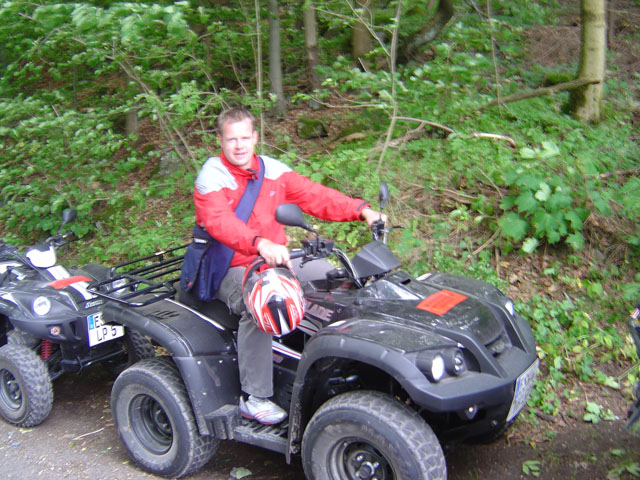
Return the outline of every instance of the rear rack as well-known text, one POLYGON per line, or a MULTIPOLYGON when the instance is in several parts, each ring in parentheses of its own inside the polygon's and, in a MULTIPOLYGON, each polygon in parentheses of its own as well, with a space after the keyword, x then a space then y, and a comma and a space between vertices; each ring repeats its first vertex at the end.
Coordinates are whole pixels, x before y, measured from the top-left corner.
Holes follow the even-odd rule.
POLYGON ((100 297, 132 307, 142 307, 166 298, 174 297, 177 292, 175 285, 180 279, 180 273, 185 251, 188 244, 186 244, 117 265, 111 268, 111 275, 109 279, 90 283, 87 290, 100 297))

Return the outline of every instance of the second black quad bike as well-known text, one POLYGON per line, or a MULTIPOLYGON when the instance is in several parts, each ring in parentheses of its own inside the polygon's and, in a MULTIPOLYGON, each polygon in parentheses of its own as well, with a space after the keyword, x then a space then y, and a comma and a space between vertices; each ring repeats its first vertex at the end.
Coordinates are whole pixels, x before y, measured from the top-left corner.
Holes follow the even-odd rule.
MULTIPOLYGON (((630 315, 628 321, 628 327, 635 346, 638 358, 640 358, 640 324, 637 322, 640 317, 640 303, 638 303, 630 315)), ((635 384, 634 390, 635 402, 629 410, 628 415, 629 418, 625 428, 630 429, 640 418, 640 380, 635 384)))
MULTIPOLYGON (((482 442, 496 438, 511 424, 526 403, 539 368, 531 327, 514 311, 513 302, 488 283, 446 273, 431 273, 415 278, 400 268, 400 262, 384 242, 392 229, 377 221, 372 227, 373 239, 351 259, 333 243, 317 235, 302 242, 302 248, 291 252, 297 263, 295 270, 304 289, 305 317, 294 332, 273 339, 274 400, 290 413, 287 421, 270 427, 241 417, 238 406, 240 394, 236 344, 237 320, 221 302, 199 303, 180 292, 171 273, 162 280, 161 269, 171 272, 181 263, 180 251, 158 255, 157 268, 151 275, 147 267, 123 275, 135 291, 118 297, 95 286, 95 292, 115 300, 104 306, 103 319, 138 329, 166 348, 167 355, 141 361, 125 370, 115 381, 111 395, 112 411, 119 434, 131 458, 146 471, 168 477, 180 477, 200 469, 215 453, 221 440, 235 440, 283 453, 289 463, 293 455, 300 455, 307 479, 354 480, 359 479, 396 480, 445 479, 447 474, 443 447, 461 442, 482 442), (330 256, 337 259, 337 267, 327 260, 330 256)), ((313 231, 296 205, 281 205, 276 217, 280 223, 313 231)), ((387 202, 388 190, 381 188, 381 207, 387 202)))
MULTIPOLYGON (((14 246, 0 242, 0 416, 7 422, 22 427, 31 427, 39 424, 49 416, 53 401, 53 381, 65 372, 79 372, 90 365, 100 362, 116 374, 137 360, 155 355, 154 346, 142 334, 120 325, 111 324, 102 320, 102 308, 105 300, 87 291, 88 282, 107 280, 110 274, 109 268, 94 264, 78 269, 68 270, 57 263, 56 249, 68 242, 73 234, 59 232, 42 243, 28 248, 24 254, 14 246)), ((61 227, 75 219, 75 210, 68 209, 63 212, 61 227)))

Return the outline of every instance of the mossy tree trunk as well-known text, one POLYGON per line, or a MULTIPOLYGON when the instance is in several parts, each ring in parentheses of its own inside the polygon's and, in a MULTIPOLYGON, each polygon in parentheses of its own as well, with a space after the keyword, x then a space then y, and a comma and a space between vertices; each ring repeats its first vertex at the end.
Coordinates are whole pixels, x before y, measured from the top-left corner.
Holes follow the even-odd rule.
POLYGON ((601 106, 605 69, 606 39, 606 0, 581 0, 582 37, 581 42, 581 52, 578 79, 585 80, 597 80, 598 83, 587 85, 572 91, 569 102, 569 112, 578 120, 596 123, 600 120, 601 112, 601 106))
POLYGON ((366 64, 364 57, 365 55, 370 52, 373 46, 373 41, 369 29, 372 22, 372 16, 370 8, 370 0, 357 0, 356 3, 357 7, 360 12, 360 18, 355 24, 352 33, 352 52, 353 58, 359 61, 364 67, 366 64))
POLYGON ((315 10, 312 3, 312 0, 305 0, 303 7, 303 15, 305 35, 305 47, 307 59, 307 65, 309 80, 313 90, 318 90, 321 86, 321 81, 316 69, 319 64, 318 43, 317 24, 315 10))
POLYGON ((276 96, 276 113, 278 117, 283 117, 286 112, 286 101, 284 96, 281 60, 280 20, 279 13, 279 6, 277 0, 269 0, 269 73, 272 93, 276 96))
POLYGON ((406 48, 405 56, 412 56, 418 49, 431 42, 437 37, 451 19, 455 13, 453 0, 439 0, 436 10, 432 18, 423 25, 417 33, 412 36, 406 48))

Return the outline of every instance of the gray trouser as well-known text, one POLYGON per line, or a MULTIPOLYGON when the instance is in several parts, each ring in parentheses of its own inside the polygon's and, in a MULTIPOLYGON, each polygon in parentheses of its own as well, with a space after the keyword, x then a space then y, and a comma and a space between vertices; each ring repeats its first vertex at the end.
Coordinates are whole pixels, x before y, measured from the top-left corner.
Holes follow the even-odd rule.
MULTIPOLYGON (((273 337, 259 329, 246 310, 242 296, 242 281, 245 271, 245 267, 231 267, 224 277, 216 294, 216 298, 224 302, 234 314, 242 316, 239 323, 237 339, 238 360, 241 388, 245 393, 265 398, 271 397, 273 393, 273 364, 272 343, 273 337)), ((332 270, 333 266, 324 259, 310 262, 303 268, 300 264, 300 259, 293 260, 293 270, 299 280, 303 281, 325 277, 327 271, 332 270)))
POLYGON ((224 302, 234 314, 242 316, 239 322, 237 339, 238 361, 241 388, 244 393, 265 398, 271 397, 273 393, 272 335, 265 333, 257 327, 246 310, 242 296, 242 281, 245 271, 245 267, 231 267, 224 277, 216 294, 216 298, 224 302))

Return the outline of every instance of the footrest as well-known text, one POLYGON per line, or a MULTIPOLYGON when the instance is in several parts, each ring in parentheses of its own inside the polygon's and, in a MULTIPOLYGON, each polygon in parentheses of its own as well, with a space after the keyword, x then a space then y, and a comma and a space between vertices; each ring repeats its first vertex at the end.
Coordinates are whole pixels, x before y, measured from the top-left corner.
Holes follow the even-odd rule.
POLYGON ((233 431, 240 423, 240 410, 237 405, 228 405, 228 404, 221 407, 211 414, 206 416, 207 421, 212 425, 215 436, 221 440, 229 440, 233 438, 233 431))
POLYGON ((288 422, 284 422, 276 425, 265 425, 253 420, 248 420, 241 417, 241 424, 235 427, 233 433, 233 439, 281 453, 286 453, 288 446, 288 422))
POLYGON ((212 425, 216 438, 234 440, 268 449, 277 452, 285 454, 288 448, 288 421, 275 425, 264 425, 255 420, 250 420, 242 417, 240 413, 238 405, 227 404, 221 407, 211 414, 206 417, 207 421, 212 425))

